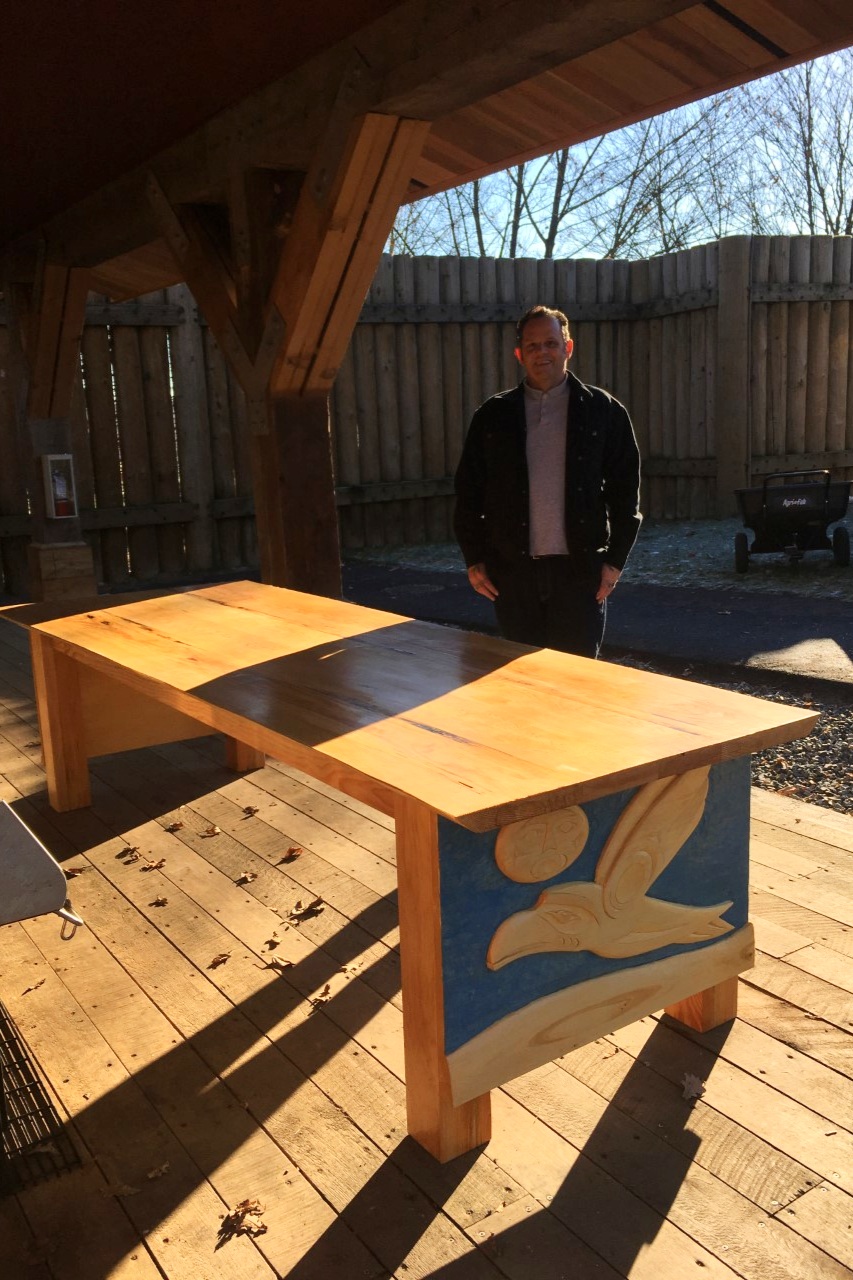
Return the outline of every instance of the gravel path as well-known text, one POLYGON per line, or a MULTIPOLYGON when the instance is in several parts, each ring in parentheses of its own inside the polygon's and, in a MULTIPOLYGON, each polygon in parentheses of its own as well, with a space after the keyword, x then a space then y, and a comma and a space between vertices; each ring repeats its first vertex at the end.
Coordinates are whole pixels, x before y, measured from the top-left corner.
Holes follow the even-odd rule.
POLYGON ((624 658, 624 664, 709 684, 722 688, 816 711, 821 715, 814 731, 805 738, 755 753, 752 764, 752 783, 773 793, 785 795, 853 816, 853 763, 850 756, 853 743, 853 686, 820 682, 813 685, 802 679, 782 675, 768 679, 766 673, 743 679, 732 679, 730 672, 722 674, 685 664, 624 658))

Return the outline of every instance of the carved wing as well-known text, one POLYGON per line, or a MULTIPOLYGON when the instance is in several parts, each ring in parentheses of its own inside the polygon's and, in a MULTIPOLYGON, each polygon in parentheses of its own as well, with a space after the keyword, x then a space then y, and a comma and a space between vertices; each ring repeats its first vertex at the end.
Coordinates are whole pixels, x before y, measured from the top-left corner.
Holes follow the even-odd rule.
POLYGON ((662 779, 646 784, 629 803, 617 821, 599 858, 594 879, 601 888, 603 905, 607 915, 614 917, 645 894, 664 869, 669 864, 698 825, 703 813, 707 795, 709 767, 702 767, 678 776, 662 779))

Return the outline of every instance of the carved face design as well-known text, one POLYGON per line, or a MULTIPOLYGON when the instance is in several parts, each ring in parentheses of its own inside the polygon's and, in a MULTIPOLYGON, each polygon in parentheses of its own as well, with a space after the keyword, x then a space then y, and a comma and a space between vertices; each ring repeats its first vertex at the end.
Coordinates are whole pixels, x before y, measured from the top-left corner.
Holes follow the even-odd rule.
POLYGON ((510 879, 519 883, 534 883, 548 879, 569 867, 580 855, 588 838, 589 825, 585 814, 579 806, 573 806, 558 811, 509 824, 498 833, 495 849, 495 856, 498 867, 510 879))

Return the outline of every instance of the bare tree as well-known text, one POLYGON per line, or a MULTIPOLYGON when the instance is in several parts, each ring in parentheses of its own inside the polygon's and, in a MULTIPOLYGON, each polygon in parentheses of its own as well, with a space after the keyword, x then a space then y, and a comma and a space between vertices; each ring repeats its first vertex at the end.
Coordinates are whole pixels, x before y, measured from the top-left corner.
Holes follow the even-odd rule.
POLYGON ((853 50, 846 50, 628 127, 424 200, 401 211, 390 245, 396 252, 508 256, 650 256, 739 232, 766 233, 853 234, 853 50))
POLYGON ((853 48, 801 65, 747 87, 745 96, 749 108, 753 151, 751 180, 748 190, 750 214, 754 225, 767 232, 842 235, 853 235, 853 48))

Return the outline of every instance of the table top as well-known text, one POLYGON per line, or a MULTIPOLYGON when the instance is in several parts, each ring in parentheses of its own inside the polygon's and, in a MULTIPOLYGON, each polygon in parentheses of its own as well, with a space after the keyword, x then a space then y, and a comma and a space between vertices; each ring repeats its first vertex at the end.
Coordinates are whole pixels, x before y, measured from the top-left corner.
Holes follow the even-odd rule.
POLYGON ((54 638, 61 649, 91 666, 153 691, 174 688, 262 727, 264 749, 274 756, 276 743, 312 748, 361 776, 419 800, 464 826, 478 831, 780 743, 808 733, 818 717, 811 712, 641 670, 525 646, 335 600, 251 582, 237 582, 147 599, 100 598, 82 613, 37 622, 33 629, 54 638))

